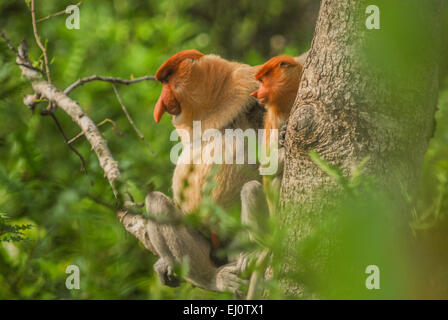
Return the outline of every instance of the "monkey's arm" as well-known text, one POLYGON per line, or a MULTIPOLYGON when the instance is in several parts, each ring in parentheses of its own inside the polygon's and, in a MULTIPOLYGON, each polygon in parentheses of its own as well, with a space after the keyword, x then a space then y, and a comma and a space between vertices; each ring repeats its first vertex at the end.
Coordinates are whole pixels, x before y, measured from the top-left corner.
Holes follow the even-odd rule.
MULTIPOLYGON (((270 214, 274 215, 277 208, 278 201, 280 193, 280 189, 283 175, 284 166, 285 148, 281 146, 278 150, 278 166, 276 174, 271 175, 263 175, 262 182, 263 180, 263 189, 268 205, 270 214)), ((260 173, 261 171, 261 165, 260 167, 260 173)))
MULTIPOLYGON (((248 181, 243 187, 241 192, 242 208, 242 220, 243 224, 248 225, 252 231, 249 232, 250 241, 255 241, 260 237, 262 237, 269 233, 269 209, 267 200, 261 183, 257 181, 248 181)), ((267 267, 268 261, 271 255, 269 249, 265 248, 259 251, 248 253, 243 253, 241 258, 243 269, 245 269, 250 262, 251 256, 255 263, 255 269, 250 278, 247 297, 248 301, 254 299, 261 287, 260 285, 262 281, 264 273, 267 267)))
POLYGON ((251 241, 255 241, 259 235, 263 236, 268 233, 269 225, 269 210, 262 184, 258 181, 254 180, 244 184, 241 193, 242 210, 241 215, 242 223, 250 228, 249 236, 251 241))

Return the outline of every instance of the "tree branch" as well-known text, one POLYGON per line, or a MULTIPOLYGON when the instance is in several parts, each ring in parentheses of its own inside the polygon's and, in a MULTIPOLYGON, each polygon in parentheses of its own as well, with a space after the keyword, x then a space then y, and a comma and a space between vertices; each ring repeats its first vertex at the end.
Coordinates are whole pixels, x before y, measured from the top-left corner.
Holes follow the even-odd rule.
MULTIPOLYGON (((105 119, 99 123, 97 125, 98 128, 108 122, 109 123, 111 123, 114 131, 117 136, 123 136, 124 134, 119 128, 115 121, 112 120, 108 118, 105 119)), ((82 136, 84 135, 84 132, 81 132, 67 142, 69 144, 73 143, 74 142, 82 136)))
POLYGON ((131 125, 134 129, 138 136, 144 143, 149 150, 150 150, 154 157, 157 157, 157 154, 152 148, 147 141, 144 136, 136 126, 127 109, 123 103, 118 91, 115 85, 113 84, 112 84, 116 97, 122 108, 122 109, 131 125))
MULTIPOLYGON (((4 40, 10 50, 17 56, 19 55, 19 53, 15 47, 14 47, 9 39, 6 35, 1 29, 0 31, 0 35, 4 40)), ((39 72, 43 74, 45 74, 46 73, 42 70, 33 66, 30 63, 30 65, 22 63, 17 63, 18 65, 26 67, 39 72)))
POLYGON ((154 76, 145 76, 133 79, 125 79, 114 77, 109 77, 94 75, 88 77, 79 79, 74 83, 68 87, 64 90, 64 94, 69 95, 73 90, 79 86, 83 85, 85 83, 93 81, 101 81, 113 83, 123 84, 127 85, 139 82, 146 81, 154 81, 156 80, 154 76))
POLYGON ((81 171, 82 171, 87 174, 87 169, 84 157, 81 154, 74 146, 70 144, 67 135, 66 135, 64 130, 54 113, 50 111, 50 112, 44 111, 49 115, 50 115, 53 120, 55 123, 58 129, 64 138, 65 141, 69 148, 80 158, 81 164, 81 171))
MULTIPOLYGON (((20 66, 23 77, 31 82, 33 89, 37 95, 48 100, 49 102, 57 105, 69 115, 72 119, 82 130, 97 156, 101 167, 113 190, 115 197, 118 198, 120 203, 124 203, 123 202, 118 192, 118 182, 120 177, 120 173, 118 168, 118 164, 114 159, 107 145, 106 141, 102 136, 95 124, 78 104, 50 83, 42 79, 42 75, 37 72, 26 67, 20 66)), ((18 51, 17 62, 20 64, 29 64, 25 42, 22 42, 18 51)))
POLYGON ((0 35, 4 40, 10 50, 17 56, 19 56, 19 54, 16 48, 14 47, 9 39, 3 31, 4 30, 0 30, 0 35))
MULTIPOLYGON (((62 11, 57 12, 42 18, 39 19, 35 22, 39 23, 49 19, 53 17, 65 14, 67 12, 64 10, 60 10, 62 11)), ((78 7, 82 5, 82 1, 81 1, 74 5, 78 7)))
POLYGON ((31 0, 31 11, 33 30, 34 36, 37 44, 43 53, 45 66, 46 74, 49 83, 51 83, 50 71, 46 49, 41 42, 38 34, 36 21, 35 12, 35 1, 31 0))

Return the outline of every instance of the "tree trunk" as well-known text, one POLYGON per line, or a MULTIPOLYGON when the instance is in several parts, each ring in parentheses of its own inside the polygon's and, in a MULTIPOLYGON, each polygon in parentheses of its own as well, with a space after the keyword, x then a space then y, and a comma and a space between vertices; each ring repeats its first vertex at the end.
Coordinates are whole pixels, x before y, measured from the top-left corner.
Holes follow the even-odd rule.
MULTIPOLYGON (((320 11, 311 50, 307 58, 298 95, 288 123, 285 140, 286 155, 281 194, 280 224, 287 228, 286 266, 282 270, 299 272, 303 261, 296 261, 295 251, 302 241, 311 235, 331 209, 341 204, 344 188, 312 161, 309 153, 312 149, 329 164, 339 167, 344 177, 349 177, 353 172, 353 168, 365 159, 364 174, 375 179, 376 186, 387 194, 397 208, 395 213, 405 221, 410 215, 408 198, 415 194, 425 152, 434 129, 434 117, 438 94, 439 23, 438 18, 441 1, 396 0, 392 1, 322 0, 320 11), (368 30, 365 22, 368 16, 365 9, 371 4, 376 4, 380 10, 380 30, 368 30)), ((284 290, 295 296, 301 295, 302 289, 301 283, 284 281, 284 290)), ((326 254, 319 251, 316 255, 326 254)))

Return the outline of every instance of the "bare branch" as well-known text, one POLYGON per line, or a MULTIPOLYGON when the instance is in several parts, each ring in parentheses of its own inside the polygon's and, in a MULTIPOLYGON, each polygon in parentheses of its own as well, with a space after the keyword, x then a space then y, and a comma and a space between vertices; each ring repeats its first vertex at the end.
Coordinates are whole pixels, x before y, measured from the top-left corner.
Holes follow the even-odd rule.
POLYGON ((113 83, 123 84, 127 85, 139 82, 146 81, 154 81, 156 80, 154 76, 145 76, 133 79, 125 79, 114 77, 108 77, 95 75, 91 75, 93 76, 78 79, 77 81, 68 87, 64 90, 64 94, 69 95, 73 90, 79 86, 83 85, 85 83, 93 81, 101 81, 113 83))
POLYGON ((4 30, 0 30, 0 36, 3 38, 7 45, 10 50, 17 56, 19 56, 19 54, 16 48, 14 47, 9 39, 3 31, 4 30))
MULTIPOLYGON (((152 220, 161 224, 172 224, 183 223, 183 220, 162 219, 158 217, 154 217, 148 213, 144 216, 141 215, 141 205, 125 201, 121 186, 120 172, 117 163, 114 159, 107 145, 107 141, 102 136, 95 123, 91 120, 78 103, 71 99, 63 92, 50 83, 50 81, 45 81, 41 73, 28 67, 30 63, 28 56, 26 42, 22 41, 17 51, 13 50, 16 55, 16 61, 22 72, 22 76, 31 83, 34 93, 24 98, 28 105, 32 106, 41 100, 46 99, 51 104, 56 105, 61 109, 80 127, 82 134, 86 137, 97 157, 106 178, 110 184, 117 201, 117 208, 119 208, 118 217, 128 231, 137 236, 143 235, 148 220, 152 220)), ((146 80, 154 80, 153 76, 148 76, 137 79, 127 80, 115 78, 106 78, 108 82, 128 84, 146 80)), ((77 84, 72 85, 68 92, 85 82, 79 80, 77 84)), ((151 251, 150 243, 143 241, 143 244, 151 251)), ((64 138, 69 145, 74 141, 68 140, 64 132, 63 134, 64 138)), ((54 118, 58 128, 62 128, 56 118, 54 118)), ((53 114, 51 110, 44 111, 53 114)), ((88 81, 100 80, 95 78, 88 81)))
MULTIPOLYGON (((112 120, 108 118, 105 119, 96 125, 99 127, 108 122, 112 124, 114 132, 119 136, 123 136, 124 134, 119 128, 115 121, 112 120)), ((73 143, 74 142, 79 138, 84 135, 84 132, 81 132, 67 142, 69 144, 73 143)))
POLYGON ((127 109, 123 103, 118 91, 115 85, 113 84, 112 84, 116 97, 122 108, 122 109, 131 125, 134 129, 138 136, 144 143, 149 150, 150 150, 154 157, 157 157, 157 154, 152 148, 147 141, 144 136, 141 132, 136 126, 127 109))
POLYGON ((54 121, 58 129, 64 138, 65 141, 69 148, 80 158, 81 164, 81 171, 82 171, 87 174, 87 169, 84 157, 81 154, 75 147, 70 144, 68 138, 63 129, 63 128, 57 118, 53 112, 49 112, 47 113, 42 115, 50 115, 54 121))
MULTIPOLYGON (((19 55, 19 53, 15 47, 14 47, 9 39, 3 31, 4 30, 0 30, 0 35, 4 40, 10 50, 17 56, 19 55)), ((46 72, 41 69, 35 67, 30 64, 21 63, 17 63, 18 65, 26 67, 39 72, 43 74, 46 72)))
POLYGON ((105 124, 106 123, 111 123, 114 131, 116 135, 121 137, 125 135, 124 134, 119 128, 115 121, 112 120, 108 118, 105 119, 96 125, 99 127, 105 124))
POLYGON ((84 135, 84 132, 81 132, 67 142, 67 144, 71 144, 81 137, 82 136, 84 135))
MULTIPOLYGON (((57 12, 42 18, 39 19, 35 22, 39 23, 46 20, 50 19, 50 18, 65 14, 67 12, 64 10, 60 10, 62 11, 57 12)), ((82 4, 82 1, 81 1, 76 4, 74 5, 78 7, 82 4)))
POLYGON ((45 71, 39 68, 34 67, 34 66, 21 63, 17 63, 17 65, 26 67, 32 70, 42 73, 44 75, 45 75, 45 71))
MULTIPOLYGON (((95 124, 78 104, 50 83, 42 79, 42 75, 35 71, 22 66, 21 67, 23 77, 30 81, 36 94, 45 99, 57 105, 70 116, 73 121, 81 128, 96 154, 100 164, 113 190, 115 197, 122 201, 121 196, 118 192, 117 185, 119 181, 120 175, 118 164, 114 159, 107 145, 107 141, 102 136, 95 124)), ((22 53, 17 58, 18 63, 28 64, 25 43, 22 42, 17 52, 22 53)))
POLYGON ((41 50, 43 54, 44 58, 46 74, 48 80, 51 84, 50 72, 47 53, 46 49, 41 42, 38 34, 36 21, 35 12, 35 1, 31 0, 31 12, 33 29, 35 40, 37 44, 41 50))

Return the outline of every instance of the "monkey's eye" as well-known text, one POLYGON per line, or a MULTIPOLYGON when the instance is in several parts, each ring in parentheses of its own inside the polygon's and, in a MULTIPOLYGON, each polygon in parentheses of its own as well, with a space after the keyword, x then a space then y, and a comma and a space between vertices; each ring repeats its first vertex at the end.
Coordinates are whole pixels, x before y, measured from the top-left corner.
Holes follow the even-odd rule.
POLYGON ((280 62, 280 66, 283 67, 287 67, 290 65, 288 63, 284 62, 280 62))
POLYGON ((162 80, 161 78, 161 82, 166 84, 167 82, 168 84, 169 80, 173 74, 173 71, 172 70, 168 70, 163 78, 162 80))
POLYGON ((169 74, 168 74, 162 79, 159 81, 162 82, 163 84, 167 84, 169 81, 171 73, 169 74))

